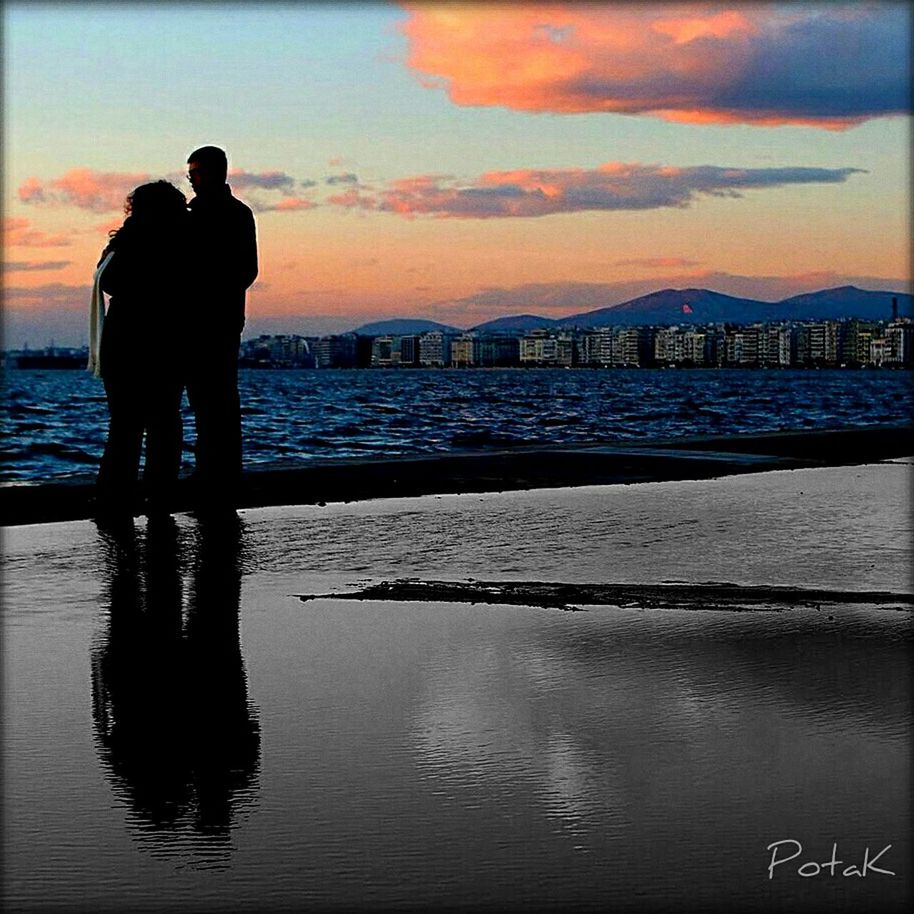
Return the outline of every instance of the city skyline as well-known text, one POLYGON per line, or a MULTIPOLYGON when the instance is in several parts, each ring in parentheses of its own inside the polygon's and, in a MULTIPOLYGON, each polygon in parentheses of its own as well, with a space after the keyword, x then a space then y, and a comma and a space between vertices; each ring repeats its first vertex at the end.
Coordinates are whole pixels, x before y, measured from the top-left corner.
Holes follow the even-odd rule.
MULTIPOLYGON (((396 329, 386 325, 409 324, 405 321, 390 321, 339 334, 306 337, 298 334, 263 334, 243 340, 239 348, 239 366, 249 368, 352 368, 671 367, 833 367, 844 368, 881 367, 910 368, 914 362, 914 318, 899 314, 898 298, 892 297, 889 317, 787 317, 737 322, 709 320, 682 322, 535 326, 507 329, 481 327, 464 331, 442 325, 396 329)), ((83 368, 88 356, 88 347, 59 347, 52 344, 45 348, 0 351, 5 368, 83 368)))
POLYGON ((813 5, 604 4, 507 6, 246 4, 150 8, 139 5, 32 6, 15 2, 5 5, 5 347, 55 338, 62 346, 81 342, 91 273, 108 230, 120 223, 124 194, 147 179, 167 176, 187 192, 183 163, 192 147, 215 141, 230 152, 233 188, 257 211, 262 276, 249 295, 247 336, 274 328, 309 334, 336 333, 377 319, 422 317, 465 327, 510 313, 519 299, 547 317, 588 310, 593 296, 621 302, 662 287, 696 287, 767 300, 840 285, 909 292, 910 9, 907 4, 813 5), (828 60, 811 52, 828 46, 828 60))

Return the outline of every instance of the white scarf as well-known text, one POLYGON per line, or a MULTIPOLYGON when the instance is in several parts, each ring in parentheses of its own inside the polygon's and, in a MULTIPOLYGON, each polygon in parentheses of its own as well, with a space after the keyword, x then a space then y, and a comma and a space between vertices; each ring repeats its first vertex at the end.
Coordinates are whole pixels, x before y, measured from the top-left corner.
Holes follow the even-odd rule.
POLYGON ((98 266, 94 274, 89 313, 89 356, 87 368, 96 377, 101 377, 100 347, 102 328, 105 316, 105 307, 104 294, 101 288, 101 278, 103 272, 115 253, 111 251, 104 258, 98 266))

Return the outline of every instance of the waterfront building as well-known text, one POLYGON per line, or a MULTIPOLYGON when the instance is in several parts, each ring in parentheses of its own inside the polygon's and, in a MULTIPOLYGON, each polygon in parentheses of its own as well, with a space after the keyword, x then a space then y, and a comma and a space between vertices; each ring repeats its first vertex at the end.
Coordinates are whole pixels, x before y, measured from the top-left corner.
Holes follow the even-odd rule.
POLYGON ((894 320, 888 324, 885 334, 888 350, 885 357, 886 363, 896 366, 911 366, 914 362, 914 324, 907 317, 894 320))
POLYGON ((466 333, 454 339, 451 344, 451 366, 456 367, 471 367, 480 363, 480 341, 475 333, 466 333))
POLYGON ((349 333, 347 334, 324 336, 315 341, 312 346, 316 368, 342 368, 355 367, 357 360, 357 338, 355 334, 349 333))
POLYGON ((890 351, 888 340, 884 337, 875 337, 870 342, 870 355, 869 360, 870 364, 876 367, 881 367, 886 361, 890 351))
POLYGON ((520 339, 519 359, 522 366, 536 366, 545 367, 558 364, 558 339, 551 331, 544 329, 536 329, 528 333, 520 339))
POLYGON ((796 330, 794 326, 790 325, 779 325, 777 328, 777 365, 780 367, 789 367, 795 364, 796 360, 796 330))
POLYGON ((427 331, 419 336, 419 364, 424 367, 444 367, 450 363, 450 356, 451 336, 441 331, 427 331))
POLYGON ((400 338, 396 336, 385 335, 376 337, 372 340, 371 367, 394 367, 399 366, 401 357, 400 338))
POLYGON ((680 336, 678 326, 660 327, 654 335, 653 355, 654 361, 660 365, 673 364, 677 363, 676 343, 680 336))
POLYGON ((571 367, 576 364, 575 355, 575 337, 573 333, 568 331, 559 333, 556 339, 556 364, 561 367, 571 367))
POLYGON ((726 359, 726 327, 715 325, 708 331, 708 364, 718 367, 722 367, 725 363, 726 359))
POLYGON ((877 324, 873 322, 852 319, 842 323, 838 343, 839 354, 838 359, 841 365, 856 367, 870 363, 870 344, 873 338, 877 333, 877 324))
POLYGON ((758 361, 761 366, 775 367, 780 365, 781 345, 780 325, 767 323, 759 326, 758 331, 758 361))
POLYGON ((584 330, 577 333, 575 339, 575 356, 576 364, 581 365, 594 365, 593 350, 593 346, 596 335, 594 331, 584 330))
POLYGON ((810 341, 809 326, 805 323, 801 323, 796 326, 795 331, 795 360, 794 364, 805 367, 811 364, 810 351, 810 341))
POLYGON ((703 366, 709 364, 709 355, 710 341, 707 332, 690 329, 682 332, 682 359, 681 363, 696 366, 703 366))
POLYGON ((420 347, 419 336, 415 335, 400 336, 400 365, 412 367, 419 365, 420 351, 420 347))
POLYGON ((619 367, 639 367, 650 360, 653 347, 653 328, 643 327, 626 327, 615 329, 613 333, 612 346, 612 365, 619 367))
POLYGON ((255 366, 278 367, 311 367, 314 363, 313 356, 309 343, 305 338, 295 335, 271 335, 263 334, 255 338, 242 342, 239 348, 239 358, 244 362, 250 363, 255 366))
POLYGON ((519 362, 520 345, 518 337, 512 336, 499 336, 487 336, 477 339, 478 347, 478 365, 484 367, 503 367, 516 366, 519 362))
POLYGON ((758 324, 751 326, 738 326, 728 328, 726 339, 726 364, 734 366, 750 366, 759 364, 759 346, 760 328, 758 324))
POLYGON ((581 337, 580 343, 582 364, 604 367, 612 366, 613 336, 612 328, 596 328, 581 337))
POLYGON ((839 326, 838 321, 827 320, 809 323, 809 349, 808 358, 814 365, 835 365, 838 361, 838 348, 839 326))

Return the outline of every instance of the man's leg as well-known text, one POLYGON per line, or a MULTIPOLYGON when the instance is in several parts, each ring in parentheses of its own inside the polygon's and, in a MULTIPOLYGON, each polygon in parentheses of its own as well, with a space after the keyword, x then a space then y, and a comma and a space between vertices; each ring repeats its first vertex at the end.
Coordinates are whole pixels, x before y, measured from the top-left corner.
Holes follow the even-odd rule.
POLYGON ((237 364, 238 342, 237 338, 210 343, 210 351, 189 372, 187 387, 189 400, 195 415, 197 440, 196 447, 196 473, 201 497, 205 500, 233 507, 241 472, 241 450, 240 401, 237 383, 237 364))
POLYGON ((143 434, 143 406, 129 377, 120 373, 109 373, 104 380, 109 412, 109 430, 99 470, 97 481, 99 503, 103 510, 115 508, 124 513, 133 511, 143 434))
POLYGON ((167 379, 155 389, 147 391, 146 454, 144 473, 144 482, 150 507, 168 509, 180 468, 183 432, 180 410, 182 388, 179 379, 167 379))

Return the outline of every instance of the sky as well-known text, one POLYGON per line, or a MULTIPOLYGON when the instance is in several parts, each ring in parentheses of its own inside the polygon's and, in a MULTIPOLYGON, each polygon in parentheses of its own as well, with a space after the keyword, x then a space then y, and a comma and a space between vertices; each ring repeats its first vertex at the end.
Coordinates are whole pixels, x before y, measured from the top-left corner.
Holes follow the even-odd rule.
MULTIPOLYGON (((168 178, 190 196, 185 160, 193 148, 212 143, 228 150, 233 191, 256 211, 261 275, 249 294, 246 338, 264 332, 312 335, 346 331, 375 320, 416 316, 465 328, 507 314, 532 313, 558 317, 620 302, 657 289, 697 287, 771 301, 807 291, 847 285, 910 292, 911 5, 904 3, 444 3, 4 3, 3 347, 84 344, 91 277, 108 232, 122 223, 125 194, 148 179, 168 178)), ((180 332, 181 291, 176 289, 165 326, 180 332)))

